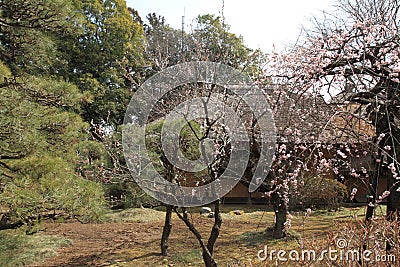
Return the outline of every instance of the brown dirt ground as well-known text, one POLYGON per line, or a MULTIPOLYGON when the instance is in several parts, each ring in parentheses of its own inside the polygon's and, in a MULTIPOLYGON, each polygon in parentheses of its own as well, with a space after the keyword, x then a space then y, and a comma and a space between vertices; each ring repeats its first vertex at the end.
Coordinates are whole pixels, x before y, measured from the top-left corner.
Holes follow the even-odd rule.
MULTIPOLYGON (((204 266, 200 256, 198 243, 184 223, 174 216, 172 232, 170 237, 169 256, 163 257, 159 255, 159 244, 163 225, 163 221, 149 222, 89 224, 83 224, 76 222, 61 223, 57 222, 44 222, 45 230, 44 234, 62 236, 72 241, 72 245, 58 249, 58 256, 30 266, 48 267, 53 266, 152 266, 204 266), (191 252, 197 255, 192 259, 190 265, 186 259, 178 259, 191 252)), ((241 242, 239 236, 248 231, 256 231, 258 224, 258 220, 248 220, 244 218, 239 220, 224 220, 219 238, 215 247, 215 259, 224 267, 239 261, 238 254, 241 262, 245 256, 249 262, 251 258, 255 259, 259 247, 241 242)), ((213 220, 193 213, 193 221, 204 237, 207 237, 212 226, 213 220)), ((264 229, 257 229, 261 232, 264 229)))

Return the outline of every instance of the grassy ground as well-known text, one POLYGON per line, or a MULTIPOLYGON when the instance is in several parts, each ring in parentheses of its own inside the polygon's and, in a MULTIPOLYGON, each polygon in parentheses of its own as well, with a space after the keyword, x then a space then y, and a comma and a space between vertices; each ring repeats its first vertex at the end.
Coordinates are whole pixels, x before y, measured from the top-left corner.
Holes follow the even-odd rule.
POLYGON ((159 221, 164 216, 164 212, 162 210, 148 209, 128 209, 124 210, 121 210, 111 211, 107 214, 106 215, 106 222, 112 222, 116 223, 121 222, 140 222, 138 223, 146 222, 150 222, 159 221))
MULTIPOLYGON (((172 232, 170 238, 169 255, 165 257, 159 256, 159 245, 164 216, 162 210, 136 209, 130 209, 123 211, 112 211, 107 216, 107 221, 101 224, 81 224, 74 222, 47 222, 42 225, 46 231, 27 237, 21 230, 0 231, 0 258, 1 266, 15 266, 32 264, 28 266, 150 266, 204 266, 198 244, 191 233, 183 223, 174 214, 172 232)), ((288 237, 280 240, 273 239, 267 229, 273 225, 274 215, 272 211, 262 211, 263 206, 223 206, 223 222, 220 236, 215 247, 215 258, 220 266, 271 266, 257 260, 257 252, 263 249, 265 245, 272 249, 298 249, 305 246, 326 243, 332 234, 346 223, 362 220, 365 213, 365 208, 343 208, 335 212, 324 210, 313 211, 310 216, 305 216, 305 211, 293 212, 292 226, 288 237), (238 209, 244 211, 242 215, 235 215, 232 211, 238 209)), ((192 220, 203 236, 207 238, 214 220, 198 214, 198 209, 193 209, 191 216, 192 220)), ((377 213, 384 214, 384 210, 378 208, 377 213)))
POLYGON ((0 266, 8 266, 12 267, 17 266, 24 266, 56 256, 59 248, 71 245, 71 241, 67 239, 57 236, 51 236, 42 234, 30 235, 26 235, 24 229, 17 229, 15 230, 6 230, 0 231, 0 266))
MULTIPOLYGON (((311 244, 320 243, 327 240, 327 236, 345 222, 362 220, 365 213, 365 208, 342 208, 338 211, 333 211, 321 210, 315 211, 309 216, 305 216, 305 212, 293 212, 292 226, 288 237, 278 240, 274 239, 266 229, 273 226, 274 214, 272 211, 260 211, 258 207, 239 207, 239 209, 244 211, 244 215, 235 215, 232 211, 238 207, 225 207, 223 217, 223 228, 221 232, 221 236, 215 248, 215 257, 220 266, 270 266, 262 263, 256 258, 257 252, 266 245, 270 248, 290 250, 291 249, 298 249, 306 244, 303 243, 311 244)), ((149 257, 118 262, 109 266, 203 266, 200 248, 195 248, 197 244, 194 241, 194 247, 187 247, 188 243, 181 240, 180 243, 175 242, 175 235, 172 233, 172 238, 171 247, 175 247, 169 257, 164 257, 162 262, 157 261, 155 258, 149 257)), ((380 209, 376 212, 384 214, 384 210, 380 209)), ((211 230, 210 225, 206 230, 211 230)), ((197 226, 203 230, 201 226, 197 226)))

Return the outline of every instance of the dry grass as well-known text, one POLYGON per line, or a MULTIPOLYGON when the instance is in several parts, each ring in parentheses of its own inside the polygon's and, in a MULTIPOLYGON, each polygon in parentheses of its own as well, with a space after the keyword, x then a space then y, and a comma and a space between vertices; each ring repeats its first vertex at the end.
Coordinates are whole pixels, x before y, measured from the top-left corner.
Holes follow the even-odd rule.
MULTIPOLYGON (((124 266, 167 267, 204 266, 198 243, 186 226, 177 216, 173 215, 173 225, 169 247, 169 255, 165 257, 159 255, 159 244, 162 231, 164 215, 162 210, 136 209, 131 209, 123 211, 117 211, 107 214, 108 222, 101 224, 88 224, 84 225, 68 222, 63 223, 59 222, 46 223, 47 235, 53 235, 52 243, 29 248, 29 245, 25 245, 24 253, 3 253, 0 260, 18 263, 22 263, 26 253, 39 260, 35 266, 124 266), (60 233, 64 236, 61 240, 67 238, 72 241, 72 245, 57 251, 59 255, 41 262, 42 257, 53 256, 61 242, 57 243, 60 233)), ((273 211, 261 211, 262 206, 250 207, 241 207, 223 206, 223 222, 220 235, 215 247, 215 258, 219 266, 275 266, 274 262, 262 262, 256 258, 258 251, 263 249, 265 245, 272 249, 289 249, 313 248, 320 249, 332 243, 335 234, 346 236, 350 229, 361 234, 359 227, 365 213, 365 208, 343 208, 336 212, 321 210, 312 212, 310 216, 304 216, 305 212, 293 213, 292 226, 287 237, 279 240, 273 239, 267 229, 273 225, 274 215, 273 211), (237 209, 245 211, 242 215, 235 215, 232 211, 237 209)), ((212 227, 213 219, 199 214, 198 209, 192 209, 190 216, 192 221, 204 237, 208 236, 212 227)), ((23 239, 37 238, 19 236, 20 240, 13 243, 30 242, 23 239)), ((284 264, 280 262, 278 266, 299 266, 292 262, 284 264)), ((302 266, 334 266, 319 263, 315 265, 310 264, 302 266)), ((3 241, 2 249, 9 249, 10 245, 5 246, 3 241)), ((6 239, 10 240, 14 236, 10 233, 6 239)), ((34 241, 39 244, 46 242, 40 241, 34 241)), ((39 238, 45 237, 40 233, 39 238)), ((19 250, 17 244, 14 249, 19 250)), ((384 213, 384 209, 378 212, 384 213)), ((14 266, 19 264, 7 265, 14 266)))
MULTIPOLYGON (((297 250, 304 246, 314 244, 326 244, 329 237, 342 223, 362 220, 365 213, 365 208, 353 208, 351 209, 343 208, 338 211, 328 211, 322 210, 313 212, 310 216, 306 217, 304 212, 293 212, 292 226, 287 237, 279 240, 273 239, 270 232, 266 231, 267 228, 273 226, 274 214, 272 211, 262 212, 257 206, 255 209, 239 207, 240 210, 245 210, 244 215, 235 215, 232 211, 239 208, 229 207, 224 209, 221 235, 216 245, 215 252, 215 257, 220 266, 270 266, 271 262, 267 263, 257 260, 257 252, 267 246, 274 249, 297 250)), ((143 250, 143 257, 115 263, 111 266, 204 266, 201 257, 201 252, 198 248, 198 244, 185 227, 180 226, 177 230, 173 228, 170 245, 170 256, 163 257, 147 254, 143 250)), ((210 230, 212 219, 206 219, 194 213, 193 220, 197 225, 205 237, 210 230)), ((174 227, 182 223, 174 216, 174 227)), ((283 265, 280 262, 280 266, 296 266, 293 262, 283 265)), ((158 246, 152 248, 158 252, 158 246)))
POLYGON ((65 247, 71 245, 71 241, 67 239, 55 236, 49 236, 41 233, 33 235, 26 235, 22 229, 17 229, 15 230, 4 230, 0 232, 0 266, 8 266, 12 267, 19 266, 25 266, 35 262, 40 262, 57 255, 57 250, 61 247, 65 247))
POLYGON ((149 222, 162 221, 164 218, 164 212, 159 210, 144 208, 132 208, 130 209, 113 211, 107 214, 106 215, 106 221, 109 222, 149 222))

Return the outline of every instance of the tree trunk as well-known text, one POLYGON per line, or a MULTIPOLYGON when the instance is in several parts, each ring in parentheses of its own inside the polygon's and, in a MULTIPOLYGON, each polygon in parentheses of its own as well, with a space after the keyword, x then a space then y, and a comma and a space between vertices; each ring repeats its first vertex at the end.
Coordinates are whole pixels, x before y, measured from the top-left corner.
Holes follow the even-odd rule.
MULTIPOLYGON (((400 135, 400 125, 396 125, 394 118, 396 109, 398 113, 398 108, 389 105, 385 107, 385 111, 379 114, 378 120, 372 120, 376 126, 376 134, 378 135, 384 134, 384 137, 378 144, 379 149, 387 154, 385 163, 389 165, 394 164, 395 171, 399 176, 400 166, 399 162, 400 156, 400 141, 397 139, 400 135), (389 146, 389 150, 385 148, 389 146)), ((386 217, 388 221, 393 221, 399 219, 400 203, 400 192, 397 191, 399 187, 399 181, 395 177, 391 170, 388 170, 388 174, 386 175, 387 183, 387 189, 390 193, 387 199, 387 210, 386 217)), ((389 239, 386 244, 386 250, 389 251, 391 247, 389 239)))
POLYGON ((161 249, 161 255, 166 256, 167 254, 168 246, 168 242, 169 236, 171 232, 172 224, 172 219, 171 221, 173 206, 169 205, 167 205, 166 208, 166 213, 162 236, 161 241, 161 245, 160 243, 161 249))
POLYGON ((214 204, 214 224, 209 238, 207 244, 207 248, 211 255, 213 254, 213 249, 217 239, 218 239, 220 231, 221 223, 222 225, 222 220, 220 212, 220 200, 216 200, 214 204))
POLYGON ((397 191, 398 186, 399 188, 398 182, 393 176, 392 174, 389 174, 387 180, 388 178, 388 186, 387 190, 391 193, 390 194, 387 199, 387 212, 386 217, 387 215, 387 220, 391 221, 395 221, 400 218, 400 192, 397 191))
POLYGON ((201 235, 198 231, 190 221, 187 215, 187 212, 185 208, 182 208, 183 214, 184 215, 180 214, 175 208, 175 212, 180 219, 184 222, 189 229, 195 236, 199 243, 202 250, 202 256, 206 267, 217 267, 217 263, 216 263, 207 247, 204 243, 201 235))
MULTIPOLYGON (((387 199, 387 212, 386 217, 388 221, 397 221, 400 217, 400 192, 397 191, 399 187, 399 182, 389 170, 387 177, 387 189, 390 193, 387 199)), ((392 159, 389 159, 389 162, 393 162, 398 174, 400 171, 400 164, 395 160, 399 160, 400 152, 400 144, 397 140, 397 142, 391 142, 393 152, 391 153, 392 159)), ((388 235, 386 243, 386 251, 390 251, 392 248, 391 241, 394 237, 388 235)), ((400 131, 397 131, 395 136, 391 136, 391 141, 396 137, 400 136, 400 131)))
POLYGON ((371 221, 374 212, 375 206, 368 204, 371 202, 375 204, 375 203, 377 196, 377 192, 379 180, 379 178, 381 174, 382 168, 381 170, 383 158, 380 149, 378 152, 378 156, 375 160, 375 171, 372 183, 372 187, 370 191, 370 198, 368 201, 367 209, 365 217, 365 221, 367 224, 371 221), (376 162, 376 159, 379 159, 379 162, 376 162))
MULTIPOLYGON (((388 180, 387 189, 390 193, 387 200, 387 219, 392 221, 398 219, 400 214, 399 212, 400 210, 400 194, 397 190, 399 187, 399 181, 394 178, 392 173, 389 173, 388 177, 387 178, 388 180)), ((400 165, 397 165, 397 170, 399 170, 400 165)))
POLYGON ((250 205, 252 205, 252 201, 251 194, 250 192, 247 192, 247 203, 245 204, 250 205))
POLYGON ((206 267, 218 267, 215 261, 212 256, 209 252, 207 248, 203 248, 203 250, 202 254, 204 262, 206 267))
MULTIPOLYGON (((398 139, 400 135, 400 125, 395 124, 395 116, 399 116, 399 114, 395 114, 399 109, 393 105, 384 105, 384 110, 380 110, 377 117, 376 113, 372 113, 371 120, 375 124, 377 137, 382 134, 385 136, 381 139, 378 144, 379 149, 387 155, 387 164, 393 164, 398 174, 400 170, 400 166, 399 162, 400 158, 400 142, 398 139), (388 150, 385 148, 387 147, 391 148, 388 150)), ((400 192, 396 192, 399 187, 398 181, 394 178, 390 170, 387 179, 387 189, 390 193, 387 199, 387 219, 392 220, 399 215, 400 205, 400 192)), ((390 93, 386 96, 391 97, 396 95, 395 91, 390 93)), ((390 103, 392 99, 386 99, 386 103, 390 103)))
MULTIPOLYGON (((163 231, 160 244, 161 251, 161 255, 165 256, 167 255, 168 245, 168 240, 171 232, 172 224, 172 218, 171 220, 173 209, 174 207, 170 205, 166 205, 166 209, 165 220, 163 228, 163 231)), ((160 157, 160 158, 163 164, 166 169, 166 180, 170 182, 172 182, 175 176, 175 170, 173 165, 172 165, 164 154, 163 153, 160 157)))
POLYGON ((273 237, 278 239, 286 236, 285 229, 285 223, 287 220, 287 216, 288 208, 287 203, 283 200, 281 196, 279 196, 277 192, 276 192, 272 194, 272 197, 275 214, 275 222, 273 234, 273 237))

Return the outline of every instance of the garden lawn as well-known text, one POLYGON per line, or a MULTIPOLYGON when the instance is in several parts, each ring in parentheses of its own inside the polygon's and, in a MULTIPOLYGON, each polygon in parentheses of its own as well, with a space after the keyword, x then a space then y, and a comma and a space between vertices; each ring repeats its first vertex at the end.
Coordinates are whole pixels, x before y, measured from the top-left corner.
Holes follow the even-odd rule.
MULTIPOLYGON (((131 209, 127 210, 110 212, 107 216, 107 221, 103 223, 89 224, 82 224, 72 221, 61 222, 57 221, 47 221, 42 224, 43 231, 31 236, 25 236, 20 230, 0 231, 0 260, 3 266, 16 266, 24 264, 31 266, 144 266, 148 267, 159 266, 204 266, 198 242, 184 224, 175 214, 173 218, 173 226, 169 246, 169 255, 165 257, 159 255, 159 244, 162 231, 164 215, 162 211, 143 209, 131 209)), ((274 240, 271 236, 271 232, 268 228, 273 227, 274 217, 273 211, 262 211, 263 206, 243 207, 223 206, 223 222, 220 235, 215 247, 215 258, 219 266, 271 266, 257 259, 257 253, 266 245, 271 249, 297 249, 322 243, 326 244, 333 232, 348 222, 357 222, 362 220, 365 213, 365 208, 342 208, 337 212, 321 210, 314 211, 307 217, 304 211, 292 213, 291 226, 288 237, 280 240, 274 240), (236 209, 244 210, 243 215, 236 215, 232 212, 236 209)), ((213 223, 213 219, 199 214, 197 209, 192 209, 191 217, 195 225, 200 231, 204 238, 207 238, 213 223)), ((376 211, 384 214, 384 209, 376 211)), ((289 264, 285 266, 295 266, 289 264)))

